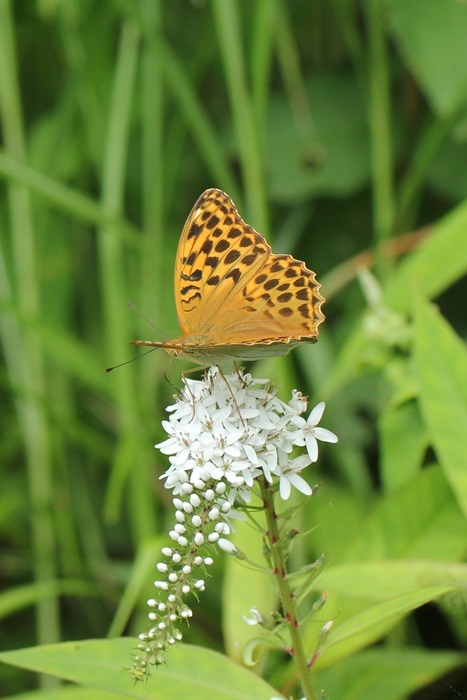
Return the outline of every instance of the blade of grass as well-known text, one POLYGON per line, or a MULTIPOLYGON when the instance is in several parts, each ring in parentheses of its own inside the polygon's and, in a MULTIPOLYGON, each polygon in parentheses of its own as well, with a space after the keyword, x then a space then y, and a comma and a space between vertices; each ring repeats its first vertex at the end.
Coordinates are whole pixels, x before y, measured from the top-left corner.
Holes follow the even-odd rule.
POLYGON ((276 42, 278 58, 284 84, 290 103, 296 127, 300 135, 310 136, 313 132, 313 122, 309 103, 300 66, 299 49, 295 40, 288 15, 284 3, 278 0, 277 9, 277 38, 276 42))
POLYGON ((381 280, 385 280, 389 267, 389 261, 383 254, 382 246, 392 233, 394 221, 394 198, 392 178, 392 146, 390 116, 391 108, 389 92, 389 81, 388 60, 382 18, 383 8, 380 3, 367 0, 365 4, 366 18, 369 37, 368 77, 369 85, 369 116, 373 178, 373 220, 378 272, 381 280))
MULTIPOLYGON (((151 493, 147 486, 144 470, 143 447, 140 443, 140 423, 138 415, 137 393, 134 380, 134 373, 131 367, 111 376, 121 437, 108 488, 106 509, 108 517, 115 518, 118 510, 124 484, 129 480, 130 492, 129 500, 132 511, 131 520, 135 542, 150 535, 154 528, 151 493)), ((121 31, 111 97, 102 179, 102 206, 110 215, 119 215, 123 209, 126 157, 139 47, 139 32, 133 22, 124 22, 121 31)), ((125 251, 113 225, 108 223, 100 228, 98 238, 99 270, 103 307, 106 343, 109 354, 117 348, 123 348, 130 336, 124 291, 125 269, 125 251)))
POLYGON ((68 73, 76 78, 74 90, 88 148, 97 170, 101 157, 102 140, 101 135, 104 130, 104 110, 102 97, 98 92, 95 82, 89 79, 88 48, 86 40, 77 25, 75 8, 67 2, 58 6, 57 18, 62 40, 61 44, 68 63, 68 73))
POLYGON ((255 226, 261 231, 268 231, 265 197, 264 173, 261 161, 261 143, 256 126, 251 97, 248 88, 242 41, 238 4, 232 0, 213 0, 212 7, 220 52, 222 57, 234 128, 247 200, 247 211, 255 226))
POLYGON ((418 207, 425 184, 426 171, 433 157, 451 130, 454 124, 459 117, 458 111, 446 117, 435 116, 428 126, 424 129, 416 145, 406 171, 399 187, 398 197, 397 224, 396 230, 401 231, 410 230, 416 222, 418 207))
POLYGON ((185 118, 198 145, 200 152, 204 159, 215 185, 219 186, 229 192, 233 197, 238 199, 238 187, 230 171, 221 137, 216 133, 202 101, 196 93, 195 87, 191 84, 185 65, 159 31, 151 31, 151 24, 143 20, 144 12, 137 12, 134 3, 127 0, 121 0, 121 5, 127 15, 137 24, 145 42, 150 46, 161 67, 168 91, 177 102, 181 113, 185 118))
MULTIPOLYGON (((47 392, 41 343, 26 323, 20 325, 13 316, 2 325, 6 362, 13 386, 17 385, 24 390, 15 400, 24 442, 31 508, 33 563, 35 581, 40 584, 55 578, 56 569, 54 560, 55 538, 51 513, 53 505, 53 484, 48 422, 42 398, 47 392)), ((35 235, 29 192, 23 186, 9 185, 8 198, 13 266, 11 272, 12 286, 15 290, 19 312, 27 318, 38 316, 40 312, 40 293, 36 268, 35 235)), ((4 0, 0 3, 0 110, 6 151, 18 159, 26 158, 26 150, 16 57, 15 35, 10 1, 4 0)), ((38 600, 35 606, 38 644, 44 644, 60 639, 58 602, 55 595, 38 600)), ((2 284, 5 297, 12 297, 13 293, 7 282, 8 266, 4 263, 2 284)), ((43 688, 55 687, 58 682, 45 676, 40 679, 43 688)))
MULTIPOLYGON (((264 133, 264 129, 273 56, 274 32, 277 25, 277 15, 276 0, 259 0, 256 4, 255 8, 254 21, 251 34, 252 51, 251 52, 252 104, 255 116, 257 133, 260 135, 264 133)), ((263 154, 264 143, 260 142, 260 147, 263 154)))
POLYGON ((84 222, 101 225, 108 224, 115 224, 115 235, 124 237, 126 242, 133 245, 138 241, 139 231, 133 224, 119 216, 105 211, 100 204, 90 197, 56 181, 32 168, 11 153, 0 150, 0 177, 14 184, 31 190, 40 195, 58 209, 84 222))
MULTIPOLYGON (((164 143, 164 120, 165 88, 163 72, 159 54, 153 43, 145 42, 142 47, 142 147, 142 178, 143 240, 140 303, 143 309, 154 309, 154 321, 157 326, 161 325, 163 306, 160 302, 163 297, 164 259, 160 252, 164 249, 164 186, 165 182, 164 143)), ((160 33, 162 20, 160 3, 152 0, 140 0, 142 22, 152 36, 160 33)), ((155 380, 161 376, 161 366, 156 361, 141 366, 141 371, 149 374, 155 380)), ((159 405, 158 394, 146 401, 145 410, 150 410, 151 404, 159 405)), ((157 393, 158 383, 154 380, 154 384, 157 393)))

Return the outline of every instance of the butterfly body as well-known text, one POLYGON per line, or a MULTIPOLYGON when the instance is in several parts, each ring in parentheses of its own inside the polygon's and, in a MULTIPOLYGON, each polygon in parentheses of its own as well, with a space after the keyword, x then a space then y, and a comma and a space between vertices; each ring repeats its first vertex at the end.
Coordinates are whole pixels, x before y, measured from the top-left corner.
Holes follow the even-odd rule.
POLYGON ((153 341, 131 341, 135 344, 152 347, 159 347, 165 350, 171 357, 188 360, 203 367, 208 367, 214 365, 221 365, 229 361, 252 361, 256 359, 264 359, 268 357, 278 357, 283 356, 302 342, 316 343, 316 339, 305 339, 297 342, 273 341, 250 345, 243 344, 233 345, 216 345, 206 339, 206 342, 190 342, 189 337, 172 340, 168 343, 153 341))
POLYGON ((242 220, 230 197, 220 190, 210 188, 202 194, 194 206, 184 227, 178 247, 175 270, 175 300, 182 336, 169 342, 131 341, 133 344, 163 348, 173 357, 183 357, 202 366, 221 364, 227 360, 250 360, 284 355, 297 345, 303 343, 314 343, 318 338, 318 326, 325 319, 320 307, 324 300, 314 273, 306 268, 305 264, 289 255, 275 255, 263 237, 242 220))

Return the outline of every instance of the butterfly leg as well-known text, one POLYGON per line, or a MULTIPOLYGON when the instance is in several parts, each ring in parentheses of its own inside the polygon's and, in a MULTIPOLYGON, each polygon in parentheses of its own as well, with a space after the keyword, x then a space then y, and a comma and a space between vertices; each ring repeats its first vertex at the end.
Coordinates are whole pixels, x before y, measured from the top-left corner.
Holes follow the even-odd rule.
POLYGON ((238 377, 240 381, 244 388, 245 388, 249 385, 245 382, 243 375, 243 370, 246 368, 242 366, 238 366, 236 361, 234 361, 234 367, 238 377))
POLYGON ((220 366, 218 365, 217 364, 217 368, 220 375, 224 381, 227 386, 233 402, 238 412, 239 417, 243 427, 245 427, 245 424, 241 414, 240 409, 236 400, 235 396, 229 383, 227 379, 220 366))
POLYGON ((193 408, 193 415, 191 420, 193 420, 195 416, 195 407, 196 399, 186 379, 186 375, 194 372, 199 371, 200 367, 195 367, 190 369, 182 371, 182 376, 184 385, 186 390, 190 396, 193 408))

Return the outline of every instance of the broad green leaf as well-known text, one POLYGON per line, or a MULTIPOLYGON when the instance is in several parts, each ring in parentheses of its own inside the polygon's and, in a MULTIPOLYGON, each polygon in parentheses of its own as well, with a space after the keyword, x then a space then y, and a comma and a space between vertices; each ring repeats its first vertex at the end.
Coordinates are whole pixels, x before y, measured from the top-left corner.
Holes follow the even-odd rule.
POLYGON ((466 242, 467 220, 467 201, 465 201, 439 222, 416 249, 401 262, 391 279, 384 296, 385 302, 400 313, 408 313, 411 309, 414 289, 418 289, 430 298, 434 298, 467 273, 467 247, 466 242))
POLYGON ((417 608, 435 599, 454 588, 454 586, 441 584, 425 586, 419 590, 413 591, 394 597, 370 607, 358 613, 340 625, 336 624, 329 634, 322 648, 322 654, 316 664, 316 669, 326 668, 382 637, 408 613, 417 608))
POLYGON ((419 392, 422 413, 428 426, 432 442, 447 478, 466 517, 467 511, 467 353, 464 345, 433 306, 429 305, 420 298, 416 298, 414 311, 415 319, 415 361, 419 384, 419 392))
POLYGON ((40 690, 27 693, 16 694, 13 696, 8 696, 7 700, 118 700, 123 696, 119 693, 115 693, 93 689, 91 698, 89 688, 73 687, 61 687, 54 690, 40 690))
POLYGON ((461 106, 467 97, 467 43, 465 39, 467 35, 467 5, 456 0, 390 0, 393 27, 403 53, 414 74, 425 91, 434 109, 442 115, 448 115, 461 106))
MULTIPOLYGON (((420 688, 421 683, 426 686, 440 676, 447 673, 465 662, 465 657, 460 653, 429 651, 407 648, 400 650, 383 648, 369 650, 355 655, 333 667, 318 674, 317 687, 323 688, 329 698, 337 698, 341 700, 396 700, 409 697, 412 692, 420 688)), ((452 684, 455 691, 455 679, 452 684)), ((446 695, 442 691, 440 696, 446 695)))
POLYGON ((365 525, 371 503, 368 498, 362 498, 351 491, 346 484, 336 483, 323 473, 324 480, 321 487, 314 497, 305 504, 305 521, 311 524, 320 523, 318 527, 309 535, 308 540, 313 549, 314 557, 324 552, 328 552, 328 560, 336 563, 342 561, 365 525))
POLYGON ((465 524, 464 519, 443 473, 439 467, 431 467, 425 469, 414 478, 390 494, 381 497, 371 510, 364 525, 355 536, 344 554, 344 562, 358 562, 409 557, 420 559, 439 559, 444 561, 461 559, 465 550, 465 524))
POLYGON ((320 388, 322 397, 327 400, 338 392, 357 376, 361 373, 363 365, 362 359, 365 354, 366 346, 368 341, 363 328, 363 324, 362 315, 355 318, 355 325, 354 329, 348 336, 342 345, 336 358, 333 367, 325 378, 323 384, 320 388))
MULTIPOLYGON (((390 598, 395 598, 426 589, 436 589, 441 586, 447 586, 447 590, 466 589, 467 573, 467 564, 453 564, 449 562, 424 560, 408 560, 396 561, 392 560, 375 562, 338 565, 325 569, 317 581, 317 585, 319 589, 358 599, 377 602, 386 601, 390 598)), ((441 594, 434 592, 435 597, 441 594)))
POLYGON ((421 466, 424 453, 428 445, 426 430, 421 419, 419 409, 415 401, 408 401, 398 405, 391 405, 380 415, 379 426, 381 450, 381 474, 386 491, 390 491, 411 479, 417 473, 421 466))
POLYGON ((250 700, 254 698, 267 700, 278 693, 264 681, 249 671, 216 652, 189 645, 182 645, 171 651, 166 665, 154 670, 152 678, 145 684, 134 684, 130 674, 121 671, 131 664, 131 654, 135 653, 136 639, 115 639, 111 640, 89 640, 63 643, 0 653, 0 661, 41 673, 48 674, 92 688, 111 691, 125 697, 156 700, 178 700, 183 697, 192 700, 205 700, 210 697, 219 700, 250 700))
POLYGON ((93 597, 97 595, 96 587, 87 581, 71 580, 53 580, 13 587, 5 590, 0 593, 0 619, 7 617, 22 609, 35 605, 40 600, 53 596, 68 595, 93 597))
MULTIPOLYGON (((467 273, 467 246, 465 242, 467 227, 467 201, 460 205, 437 224, 418 247, 401 262, 395 270, 384 293, 384 302, 399 313, 406 314, 412 312, 413 289, 418 289, 431 298, 436 297, 467 273)), ((322 394, 326 400, 336 393, 361 373, 365 354, 370 342, 364 331, 362 317, 356 317, 354 330, 347 338, 335 360, 333 368, 328 374, 321 388, 322 394)))
POLYGON ((460 202, 464 200, 467 192, 467 171, 465 165, 467 161, 467 137, 464 124, 462 124, 458 134, 450 133, 437 150, 427 168, 427 177, 426 181, 429 188, 440 194, 449 201, 460 202))
POLYGON ((316 76, 311 80, 308 91, 310 103, 313 107, 313 124, 298 123, 289 101, 281 96, 270 99, 270 113, 267 123, 266 139, 267 169, 269 175, 271 192, 275 198, 284 201, 299 202, 314 194, 349 194, 360 188, 368 180, 370 171, 369 145, 365 109, 357 81, 346 76, 328 74, 316 76))
MULTIPOLYGON (((230 657, 241 660, 244 648, 250 639, 258 636, 258 628, 250 626, 244 622, 243 616, 249 616, 251 608, 255 606, 266 613, 276 607, 274 589, 266 572, 253 569, 232 557, 227 556, 222 592, 223 602, 223 629, 226 648, 230 657)), ((236 526, 236 532, 231 538, 240 551, 244 553, 248 560, 261 563, 263 561, 262 538, 260 534, 252 530, 250 524, 240 521, 236 526)))

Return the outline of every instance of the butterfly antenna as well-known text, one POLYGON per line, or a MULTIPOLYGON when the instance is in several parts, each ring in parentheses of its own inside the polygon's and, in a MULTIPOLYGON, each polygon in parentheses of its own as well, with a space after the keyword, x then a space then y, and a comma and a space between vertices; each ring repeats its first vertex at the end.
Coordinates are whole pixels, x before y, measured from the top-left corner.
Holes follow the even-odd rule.
POLYGON ((158 349, 157 347, 153 347, 139 355, 121 363, 115 366, 110 367, 103 370, 106 374, 117 368, 121 367, 139 359, 145 355, 146 355, 158 349))
POLYGON ((161 339, 163 335, 158 327, 145 316, 132 302, 128 302, 128 306, 133 310, 149 325, 158 333, 161 339))

